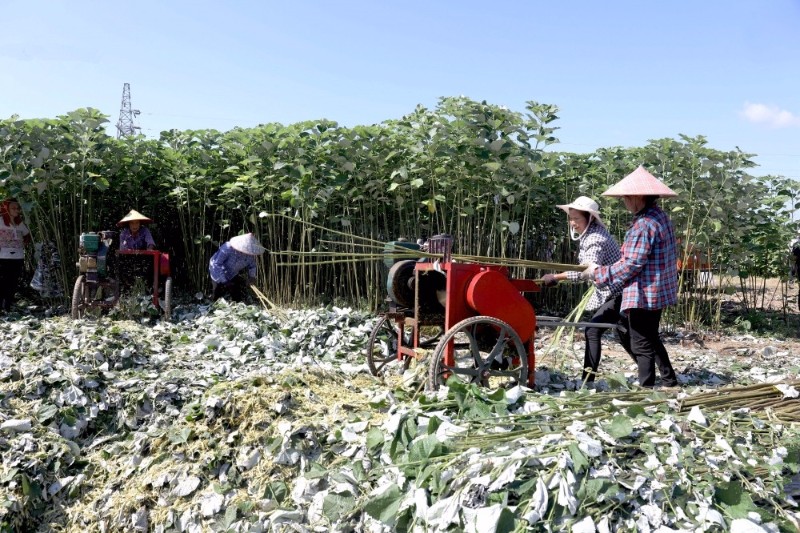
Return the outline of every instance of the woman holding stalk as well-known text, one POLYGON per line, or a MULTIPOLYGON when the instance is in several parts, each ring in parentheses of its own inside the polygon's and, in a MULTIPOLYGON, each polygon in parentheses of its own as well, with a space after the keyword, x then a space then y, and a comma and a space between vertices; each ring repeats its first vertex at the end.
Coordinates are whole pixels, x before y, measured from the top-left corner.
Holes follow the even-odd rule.
POLYGON ((210 259, 209 266, 209 272, 212 283, 214 301, 228 294, 233 301, 242 301, 249 286, 256 281, 257 271, 257 257, 264 253, 265 249, 251 232, 233 237, 227 242, 222 244, 210 259), (239 274, 246 273, 246 279, 239 274))
MULTIPOLYGON (((567 213, 571 240, 579 241, 578 260, 580 264, 589 264, 608 265, 620 260, 620 248, 608 232, 599 215, 599 204, 586 196, 580 196, 571 203, 556 206, 567 213)), ((619 316, 621 287, 606 287, 594 291, 585 309, 595 312, 589 321, 595 323, 617 323, 619 316)), ((586 327, 585 332, 585 352, 582 379, 584 383, 594 381, 599 366, 601 355, 601 338, 607 328, 597 327, 586 327)), ((544 286, 553 286, 560 281, 576 282, 581 280, 581 273, 572 271, 545 275, 542 279, 544 286)))
POLYGON ((677 302, 678 281, 677 264, 678 254, 672 223, 668 216, 657 204, 658 197, 673 197, 678 195, 640 165, 636 170, 605 192, 602 196, 621 197, 627 210, 634 215, 621 250, 621 259, 608 267, 592 263, 581 275, 584 279, 593 279, 598 288, 622 289, 620 338, 625 348, 636 360, 638 366, 639 386, 644 387, 655 387, 655 365, 659 368, 663 385, 668 388, 678 386, 677 377, 659 335, 660 321, 663 309, 677 302))

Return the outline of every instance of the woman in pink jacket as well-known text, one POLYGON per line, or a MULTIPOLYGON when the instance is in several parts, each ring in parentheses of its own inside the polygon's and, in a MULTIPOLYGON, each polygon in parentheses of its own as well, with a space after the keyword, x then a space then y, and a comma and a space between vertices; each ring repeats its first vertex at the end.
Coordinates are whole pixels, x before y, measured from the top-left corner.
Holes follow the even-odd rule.
POLYGON ((0 203, 0 213, 2 220, 0 220, 0 311, 9 311, 13 305, 20 277, 23 270, 25 251, 25 246, 31 242, 30 232, 23 220, 21 206, 15 198, 9 198, 0 203))

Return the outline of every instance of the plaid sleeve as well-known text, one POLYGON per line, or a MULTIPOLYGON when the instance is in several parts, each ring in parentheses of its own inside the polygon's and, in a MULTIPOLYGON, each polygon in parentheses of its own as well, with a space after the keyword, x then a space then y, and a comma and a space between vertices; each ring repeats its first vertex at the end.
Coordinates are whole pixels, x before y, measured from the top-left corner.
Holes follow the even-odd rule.
MULTIPOLYGON (((615 263, 620 257, 619 247, 607 231, 600 228, 593 228, 592 232, 586 235, 582 240, 578 258, 579 264, 586 265, 593 263, 600 265, 609 265, 615 263)), ((580 272, 567 272, 568 279, 575 281, 580 280, 580 272)))
POLYGON ((654 236, 648 225, 643 219, 638 219, 626 236, 621 251, 622 258, 612 265, 599 267, 595 272, 595 282, 598 287, 620 287, 624 286, 641 272, 648 260, 652 247, 654 236))

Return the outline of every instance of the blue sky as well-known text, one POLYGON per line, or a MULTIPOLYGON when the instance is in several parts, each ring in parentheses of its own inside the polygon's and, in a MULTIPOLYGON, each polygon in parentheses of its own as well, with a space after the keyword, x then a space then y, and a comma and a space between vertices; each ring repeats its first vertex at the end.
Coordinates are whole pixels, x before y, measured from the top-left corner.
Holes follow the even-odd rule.
POLYGON ((142 111, 136 122, 147 136, 156 137, 161 130, 246 127, 262 123, 327 118, 348 126, 377 123, 410 113, 418 103, 433 108, 440 97, 461 95, 522 111, 528 99, 559 106, 558 136, 563 150, 587 153, 599 147, 644 145, 650 138, 705 135, 713 148, 758 153, 756 174, 776 174, 800 180, 800 0, 726 1, 483 1, 214 1, 152 0, 114 1, 0 0, 0 117, 53 117, 81 107, 94 107, 107 114, 112 125, 118 120, 123 84, 130 83, 133 107, 142 111))

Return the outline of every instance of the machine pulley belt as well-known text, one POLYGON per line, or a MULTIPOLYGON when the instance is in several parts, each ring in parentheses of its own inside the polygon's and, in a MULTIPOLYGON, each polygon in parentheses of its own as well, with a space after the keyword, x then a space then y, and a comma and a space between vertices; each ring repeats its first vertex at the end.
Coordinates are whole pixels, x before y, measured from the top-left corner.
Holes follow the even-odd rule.
POLYGON ((541 316, 537 316, 536 319, 537 326, 556 327, 564 326, 575 327, 592 327, 610 329, 616 329, 619 325, 616 323, 598 323, 586 321, 572 322, 566 321, 558 317, 541 316))

